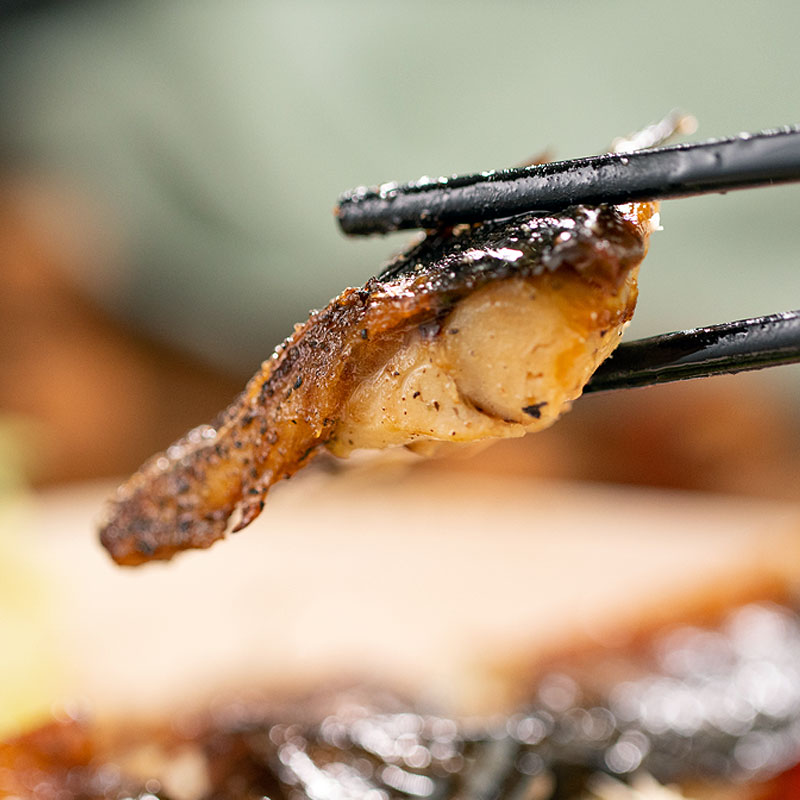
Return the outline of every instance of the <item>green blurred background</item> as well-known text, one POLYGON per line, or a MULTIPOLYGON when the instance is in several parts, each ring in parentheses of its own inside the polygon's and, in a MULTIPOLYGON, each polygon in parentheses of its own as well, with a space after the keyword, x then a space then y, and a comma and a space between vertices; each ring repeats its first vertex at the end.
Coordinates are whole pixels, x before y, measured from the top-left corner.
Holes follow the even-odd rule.
MULTIPOLYGON (((338 232, 331 211, 339 193, 355 185, 506 167, 542 152, 561 159, 602 151, 610 142, 679 108, 698 117, 696 140, 800 122, 800 5, 788 2, 524 2, 268 2, 264 0, 0 1, 0 254, 7 286, 0 298, 0 411, 34 423, 45 451, 62 453, 44 480, 122 473, 222 406, 311 308, 322 306, 346 285, 360 284, 408 240, 405 235, 349 241, 338 232)), ((641 274, 640 306, 628 338, 796 308, 799 304, 800 186, 665 202, 662 223, 641 274)), ((760 385, 777 386, 791 406, 800 386, 800 370, 790 366, 759 375, 760 385)))
MULTIPOLYGON (((1 140, 14 163, 53 172, 96 201, 115 235, 112 263, 89 260, 72 266, 81 285, 116 313, 148 332, 241 376, 248 375, 295 323, 342 288, 373 275, 384 258, 402 246, 402 237, 348 242, 337 231, 330 213, 338 193, 353 185, 511 166, 544 149, 560 158, 588 154, 678 106, 698 117, 698 139, 798 122, 800 103, 800 7, 795 3, 595 2, 310 2, 131 0, 124 2, 65 2, 11 18, 0 45, 1 140)), ((655 240, 642 279, 641 306, 631 334, 642 334, 788 309, 798 304, 798 187, 665 203, 662 233, 655 240)))

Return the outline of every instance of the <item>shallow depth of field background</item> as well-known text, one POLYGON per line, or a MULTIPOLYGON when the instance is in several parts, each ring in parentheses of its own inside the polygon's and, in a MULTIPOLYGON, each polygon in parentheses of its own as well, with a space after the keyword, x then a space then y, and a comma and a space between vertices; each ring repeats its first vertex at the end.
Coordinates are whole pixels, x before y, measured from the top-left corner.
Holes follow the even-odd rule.
MULTIPOLYGON (((27 695, 6 678, 16 704, 26 708, 53 672, 38 620, 48 617, 24 540, 37 502, 69 521, 70 534, 95 546, 91 518, 103 495, 91 481, 120 479, 189 428, 213 418, 299 320, 348 285, 364 283, 409 237, 348 240, 338 233, 331 211, 339 192, 356 185, 513 166, 545 150, 553 159, 588 155, 677 107, 698 117, 698 140, 800 122, 800 5, 789 2, 544 2, 303 2, 163 0, 29 2, 0 2, 0 568, 0 631, 17 646, 15 662, 0 645, 0 675, 26 676, 27 695)), ((490 448, 478 459, 440 462, 455 483, 466 473, 512 475, 523 481, 562 480, 629 484, 794 502, 800 501, 800 367, 583 399, 563 422, 539 436, 490 448)), ((800 307, 800 186, 667 202, 640 279, 640 304, 629 338, 800 307)))
MULTIPOLYGON (((643 6, 637 3, 419 3, 230 2, 6 2, 0 37, 0 254, 6 286, 0 308, 1 411, 38 430, 40 480, 122 472, 224 402, 299 321, 343 288, 369 278, 407 237, 346 240, 337 230, 330 212, 338 193, 354 185, 510 166, 544 150, 554 157, 585 156, 677 107, 699 118, 698 139, 795 123, 800 105, 800 56, 793 40, 800 16, 796 4, 689 3, 643 6), (156 416, 165 421, 150 435, 156 416)), ((779 311, 798 305, 800 272, 797 267, 799 187, 788 187, 667 203, 641 281, 641 302, 630 337, 779 311)), ((763 377, 797 389, 797 369, 763 377)))

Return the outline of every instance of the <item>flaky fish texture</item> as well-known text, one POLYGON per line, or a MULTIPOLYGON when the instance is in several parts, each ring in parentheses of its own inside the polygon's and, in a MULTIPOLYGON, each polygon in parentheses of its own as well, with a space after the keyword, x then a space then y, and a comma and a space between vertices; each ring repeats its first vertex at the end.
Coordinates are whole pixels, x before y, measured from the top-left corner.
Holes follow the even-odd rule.
POLYGON ((168 559, 182 549, 207 547, 224 536, 233 513, 239 511, 234 530, 242 529, 260 514, 269 487, 305 466, 322 447, 342 456, 357 448, 376 448, 430 441, 469 442, 488 438, 515 437, 551 425, 576 399, 598 365, 612 352, 635 307, 637 271, 658 216, 655 203, 639 203, 622 206, 575 207, 554 215, 530 214, 430 233, 361 288, 349 288, 296 329, 250 381, 243 392, 213 425, 201 426, 146 463, 119 490, 105 511, 100 540, 119 564, 133 565, 153 559, 168 559))

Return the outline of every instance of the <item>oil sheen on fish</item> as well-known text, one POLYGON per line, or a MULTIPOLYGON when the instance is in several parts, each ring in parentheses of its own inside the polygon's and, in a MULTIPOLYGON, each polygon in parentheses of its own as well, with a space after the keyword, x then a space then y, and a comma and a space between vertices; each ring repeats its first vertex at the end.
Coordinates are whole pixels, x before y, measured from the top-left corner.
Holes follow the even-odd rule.
POLYGON ((550 426, 570 406, 599 364, 612 352, 633 312, 637 295, 636 276, 651 230, 657 226, 657 206, 651 202, 621 206, 575 207, 554 215, 530 214, 430 233, 361 288, 349 288, 295 330, 251 380, 243 392, 214 424, 197 428, 142 466, 107 506, 100 539, 118 564, 134 565, 152 559, 168 559, 182 549, 207 547, 224 535, 235 512, 239 515, 234 530, 242 529, 260 514, 268 488, 302 468, 323 446, 340 457, 357 448, 378 448, 429 441, 470 442, 490 438, 515 437, 550 426))

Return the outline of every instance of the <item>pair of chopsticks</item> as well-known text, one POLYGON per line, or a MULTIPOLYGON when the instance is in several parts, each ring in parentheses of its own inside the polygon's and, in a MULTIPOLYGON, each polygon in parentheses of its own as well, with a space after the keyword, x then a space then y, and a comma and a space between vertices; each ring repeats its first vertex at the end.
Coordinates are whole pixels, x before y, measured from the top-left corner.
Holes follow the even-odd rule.
MULTIPOLYGON (((618 203, 678 198, 800 181, 800 127, 787 128, 703 142, 599 156, 448 178, 426 179, 404 185, 386 184, 376 188, 359 187, 341 196, 335 212, 344 233, 362 235, 414 228, 431 228, 503 218, 525 212, 557 211, 578 204, 618 203)), ((790 312, 667 334, 621 345, 586 386, 586 392, 648 385, 656 383, 756 369, 800 361, 800 311, 790 312)))

